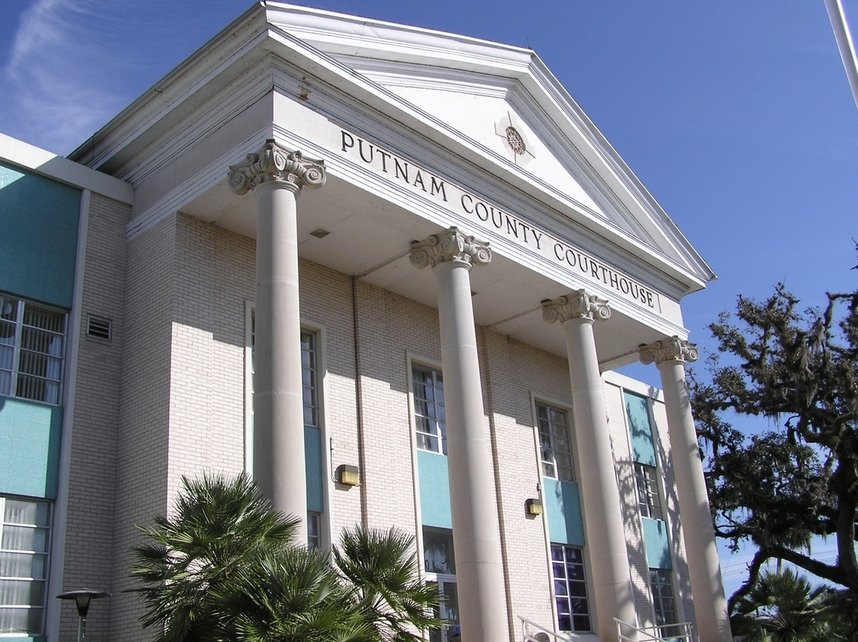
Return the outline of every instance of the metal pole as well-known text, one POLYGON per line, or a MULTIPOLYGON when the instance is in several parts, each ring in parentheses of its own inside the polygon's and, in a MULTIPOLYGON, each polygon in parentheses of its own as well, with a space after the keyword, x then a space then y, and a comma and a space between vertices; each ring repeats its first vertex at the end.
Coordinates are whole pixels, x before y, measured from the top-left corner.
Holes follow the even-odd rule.
POLYGON ((858 108, 858 63, 850 32, 846 20, 845 14, 840 0, 825 0, 825 4, 835 37, 838 48, 856 106, 858 108))

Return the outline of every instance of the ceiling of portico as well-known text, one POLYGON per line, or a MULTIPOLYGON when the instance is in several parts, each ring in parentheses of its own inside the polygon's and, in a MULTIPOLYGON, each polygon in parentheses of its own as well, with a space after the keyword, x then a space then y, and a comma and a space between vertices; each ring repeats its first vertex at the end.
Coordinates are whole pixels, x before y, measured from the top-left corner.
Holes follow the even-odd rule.
MULTIPOLYGON (((371 193, 357 188, 340 178, 331 175, 321 190, 302 190, 298 202, 298 241, 300 257, 349 275, 355 275, 367 282, 432 307, 437 307, 437 285, 431 269, 418 270, 411 265, 408 254, 410 243, 440 231, 441 227, 371 193), (315 237, 311 233, 320 229, 329 233, 322 238, 315 237)), ((495 251, 490 265, 472 268, 471 279, 476 324, 561 356, 567 354, 560 325, 543 322, 540 301, 566 294, 571 289, 495 251)), ((240 197, 232 193, 224 180, 182 207, 184 213, 251 238, 256 238, 256 199, 248 196, 240 197)), ((637 346, 662 338, 660 332, 616 311, 608 322, 596 324, 596 338, 600 362, 611 367, 635 361, 637 346)))

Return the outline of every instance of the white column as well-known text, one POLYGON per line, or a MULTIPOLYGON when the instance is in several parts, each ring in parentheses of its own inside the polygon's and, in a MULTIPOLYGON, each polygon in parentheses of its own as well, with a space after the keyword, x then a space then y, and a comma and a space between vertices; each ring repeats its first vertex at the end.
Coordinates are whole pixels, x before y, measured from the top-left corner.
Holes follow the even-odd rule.
POLYGON ((472 264, 487 264, 492 257, 488 246, 465 236, 454 227, 424 241, 412 243, 411 262, 418 268, 432 266, 439 284, 438 305, 439 311, 448 449, 448 463, 460 622, 463 642, 501 642, 509 639, 499 527, 490 438, 484 415, 469 274, 472 264))
POLYGON ((630 570, 620 496, 615 474, 615 464, 611 447, 603 382, 601 378, 593 332, 594 321, 609 319, 611 312, 607 301, 578 290, 567 296, 543 302, 543 318, 549 322, 561 321, 565 334, 572 392, 575 441, 579 466, 576 476, 582 496, 586 544, 593 583, 598 638, 604 642, 617 641, 617 628, 614 617, 633 625, 637 623, 630 578, 630 570))
POLYGON ((306 490, 300 330, 296 197, 303 186, 314 188, 322 186, 326 176, 323 162, 303 159, 300 152, 288 152, 279 147, 274 140, 268 140, 259 152, 247 156, 245 162, 229 167, 229 185, 235 193, 241 195, 253 190, 257 196, 256 264, 257 286, 255 317, 255 352, 253 476, 265 495, 270 498, 275 509, 300 518, 301 522, 296 538, 298 542, 306 542, 306 490))
POLYGON ((732 638, 708 498, 707 491, 685 375, 684 362, 697 360, 698 352, 695 345, 675 337, 640 347, 640 359, 645 364, 656 363, 660 373, 665 400, 669 434, 680 510, 680 519, 684 540, 699 637, 702 642, 731 642, 732 638))

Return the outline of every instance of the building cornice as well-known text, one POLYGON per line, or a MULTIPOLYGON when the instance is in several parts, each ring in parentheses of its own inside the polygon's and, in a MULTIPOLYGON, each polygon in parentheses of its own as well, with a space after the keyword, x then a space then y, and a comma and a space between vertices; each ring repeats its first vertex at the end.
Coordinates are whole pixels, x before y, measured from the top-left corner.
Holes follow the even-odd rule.
POLYGON ((133 189, 131 185, 121 180, 67 159, 4 134, 0 133, 0 161, 21 167, 51 179, 82 189, 86 189, 126 204, 133 203, 133 189))

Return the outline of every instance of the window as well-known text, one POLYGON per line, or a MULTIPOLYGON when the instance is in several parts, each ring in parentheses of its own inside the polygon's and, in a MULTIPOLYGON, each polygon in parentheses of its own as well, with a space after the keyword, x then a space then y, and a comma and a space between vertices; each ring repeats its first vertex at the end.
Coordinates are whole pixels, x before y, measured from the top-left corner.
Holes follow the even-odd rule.
POLYGON ((430 584, 436 587, 439 594, 440 612, 435 614, 443 620, 442 628, 430 632, 430 642, 453 642, 460 639, 457 587, 455 573, 455 561, 452 530, 446 529, 423 527, 423 536, 424 566, 430 584))
POLYGON ((663 519, 663 514, 662 507, 658 490, 657 475, 657 468, 639 463, 635 463, 635 477, 638 495, 638 500, 641 516, 659 520, 663 519))
POLYGON ((308 331, 301 331, 302 385, 303 402, 304 414, 304 425, 319 428, 319 412, 317 375, 316 334, 308 331))
POLYGON ((552 571, 559 629, 563 631, 578 632, 592 631, 587 597, 582 548, 575 547, 559 544, 551 544, 552 571))
POLYGON ((307 517, 307 523, 308 541, 307 548, 311 550, 318 550, 321 546, 321 514, 318 512, 309 511, 307 517))
POLYGON ((437 573, 455 575, 455 561, 452 534, 451 530, 424 527, 423 532, 424 566, 427 573, 437 573))
POLYGON ((572 449, 567 411, 542 403, 537 403, 536 407, 543 475, 563 481, 574 481, 574 474, 572 449))
MULTIPOLYGON (((653 599, 653 603, 656 620, 656 625, 661 626, 666 625, 677 624, 678 620, 671 578, 671 571, 668 569, 650 569, 650 586, 653 599)), ((672 635, 674 632, 666 631, 662 632, 667 635, 672 635)))
POLYGON ((62 380, 66 317, 64 313, 5 295, 0 294, 0 394, 59 405, 62 398, 62 380))
POLYGON ((441 372, 433 369, 414 365, 412 373, 417 444, 418 448, 447 455, 447 445, 444 402, 443 381, 441 372))
POLYGON ((0 497, 0 588, 0 634, 41 635, 43 627, 43 615, 45 606, 50 535, 51 505, 45 502, 0 497))

